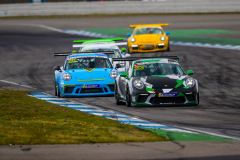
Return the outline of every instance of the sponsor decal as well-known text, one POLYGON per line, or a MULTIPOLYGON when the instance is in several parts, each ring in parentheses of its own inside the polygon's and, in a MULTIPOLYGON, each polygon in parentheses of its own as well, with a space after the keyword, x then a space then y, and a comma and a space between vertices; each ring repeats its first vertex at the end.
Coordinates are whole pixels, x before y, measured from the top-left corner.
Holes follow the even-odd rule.
POLYGON ((143 70, 144 69, 144 65, 139 65, 135 67, 134 70, 135 71, 139 70, 143 70))
POLYGON ((95 88, 100 87, 100 84, 90 84, 86 85, 83 85, 83 88, 95 88))
POLYGON ((177 93, 159 93, 159 97, 177 97, 177 93))

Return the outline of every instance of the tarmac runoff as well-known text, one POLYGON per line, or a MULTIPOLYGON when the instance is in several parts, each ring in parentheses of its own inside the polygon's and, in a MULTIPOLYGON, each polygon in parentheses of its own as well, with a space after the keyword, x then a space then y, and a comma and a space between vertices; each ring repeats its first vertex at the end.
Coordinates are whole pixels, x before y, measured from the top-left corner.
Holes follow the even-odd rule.
POLYGON ((170 139, 170 140, 175 141, 239 141, 239 139, 234 139, 236 138, 221 135, 213 136, 215 134, 211 133, 206 133, 204 134, 202 133, 189 130, 177 128, 178 127, 173 127, 162 124, 155 123, 144 120, 139 118, 133 117, 109 110, 103 110, 99 108, 92 106, 64 99, 65 98, 59 98, 45 93, 39 92, 35 92, 27 95, 39 99, 44 100, 50 103, 52 103, 63 106, 83 112, 87 113, 92 114, 106 118, 117 121, 120 123, 128 124, 133 125, 140 128, 144 130, 147 130, 153 132, 170 139))

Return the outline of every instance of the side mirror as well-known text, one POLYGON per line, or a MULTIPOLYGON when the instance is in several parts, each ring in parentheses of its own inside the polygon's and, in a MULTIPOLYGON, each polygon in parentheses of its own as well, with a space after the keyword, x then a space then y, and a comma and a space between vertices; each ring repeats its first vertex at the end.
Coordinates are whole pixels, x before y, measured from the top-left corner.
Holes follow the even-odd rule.
POLYGON ((130 37, 131 35, 131 33, 127 33, 127 36, 130 37))
POLYGON ((125 54, 125 57, 131 57, 131 55, 129 54, 125 54))
POLYGON ((56 66, 55 65, 54 70, 61 70, 60 67, 61 66, 56 66))
POLYGON ((121 51, 124 52, 126 51, 126 48, 121 48, 121 51))
POLYGON ((76 53, 78 52, 74 50, 73 52, 72 50, 72 53, 76 53))
POLYGON ((195 73, 191 70, 188 70, 187 74, 189 75, 193 75, 195 73))
POLYGON ((167 36, 168 35, 171 33, 168 31, 165 32, 167 36))
POLYGON ((127 77, 127 73, 126 72, 122 72, 120 75, 120 77, 127 77))
POLYGON ((121 68, 121 65, 118 63, 117 63, 115 68, 121 68))

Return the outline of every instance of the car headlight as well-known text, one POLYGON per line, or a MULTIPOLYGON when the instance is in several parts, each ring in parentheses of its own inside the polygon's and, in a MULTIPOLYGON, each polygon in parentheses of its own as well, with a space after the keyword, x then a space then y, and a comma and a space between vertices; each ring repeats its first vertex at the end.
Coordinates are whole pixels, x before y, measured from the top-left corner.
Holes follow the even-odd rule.
POLYGON ((133 36, 130 40, 131 42, 135 42, 135 38, 133 36))
POLYGON ((165 39, 165 37, 163 36, 159 39, 162 41, 166 40, 165 39))
POLYGON ((119 74, 115 71, 111 71, 113 72, 110 72, 110 76, 112 79, 116 79, 116 78, 118 75, 119 74))
POLYGON ((143 89, 144 87, 144 85, 142 81, 138 79, 134 81, 134 86, 138 89, 143 89))
POLYGON ((64 81, 65 80, 66 81, 70 81, 72 77, 71 76, 69 73, 64 73, 62 77, 64 81))
POLYGON ((188 78, 188 80, 187 78, 185 82, 188 87, 191 88, 195 85, 195 82, 193 78, 188 78))

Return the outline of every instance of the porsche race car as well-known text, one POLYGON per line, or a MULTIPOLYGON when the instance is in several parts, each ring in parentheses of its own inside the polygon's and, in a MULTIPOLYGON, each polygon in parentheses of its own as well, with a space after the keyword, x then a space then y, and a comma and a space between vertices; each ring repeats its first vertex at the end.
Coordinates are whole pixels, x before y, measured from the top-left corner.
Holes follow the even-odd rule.
MULTIPOLYGON (((114 68, 110 60, 106 54, 106 52, 102 53, 55 53, 54 56, 67 56, 63 67, 57 66, 55 68, 55 93, 58 97, 71 96, 85 96, 108 95, 113 95, 114 91, 115 79, 120 72, 114 68)), ((114 54, 114 52, 110 52, 109 54, 114 54)), ((121 67, 119 64, 115 67, 121 67)))
POLYGON ((167 36, 171 33, 168 31, 164 32, 162 26, 168 26, 168 24, 145 24, 143 25, 130 25, 131 28, 135 28, 132 34, 130 33, 126 34, 129 36, 127 43, 128 43, 128 51, 129 53, 136 52, 147 52, 166 51, 170 51, 169 40, 169 36, 167 36))
MULTIPOLYGON (((102 39, 84 40, 75 40, 74 43, 73 48, 79 48, 79 52, 107 52, 112 51, 115 53, 113 54, 107 54, 110 59, 115 58, 124 58, 131 57, 131 55, 124 52, 127 50, 125 48, 121 48, 121 51, 120 48, 117 46, 122 45, 127 45, 127 43, 125 42, 116 43, 115 41, 121 41, 124 39, 122 38, 110 38, 108 39, 102 39), (77 43, 83 43, 81 44, 75 44, 77 43)), ((117 71, 121 72, 125 71, 125 62, 121 61, 115 61, 111 63, 113 63, 114 67, 119 63, 122 67, 117 69, 119 70, 117 71)))
POLYGON ((154 106, 161 106, 184 105, 199 105, 199 98, 198 81, 192 77, 193 71, 188 70, 187 75, 178 62, 178 57, 174 56, 166 56, 162 57, 150 59, 138 58, 132 57, 124 60, 132 61, 132 62, 126 73, 124 72, 117 76, 115 84, 115 101, 118 106, 121 102, 125 102, 128 107, 135 106, 141 106, 145 105, 154 106))

